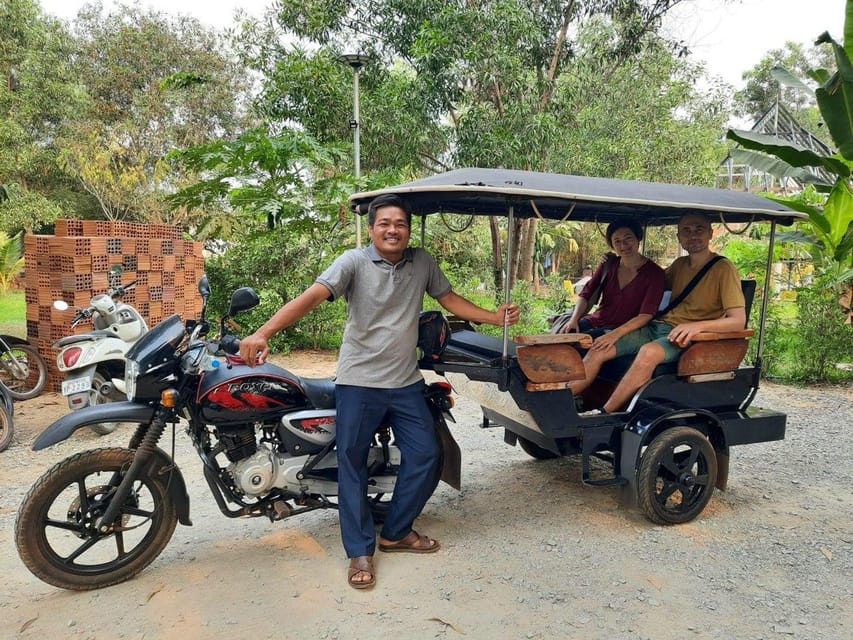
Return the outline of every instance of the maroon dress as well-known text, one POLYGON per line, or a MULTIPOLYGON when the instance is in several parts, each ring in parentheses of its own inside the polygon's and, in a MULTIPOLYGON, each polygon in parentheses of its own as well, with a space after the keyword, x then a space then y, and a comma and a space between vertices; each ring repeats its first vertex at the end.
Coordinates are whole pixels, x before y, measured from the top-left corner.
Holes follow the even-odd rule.
MULTIPOLYGON (((605 277, 605 284, 596 310, 583 318, 592 326, 598 328, 616 328, 640 314, 654 315, 658 309, 665 287, 665 275, 663 269, 649 259, 641 266, 634 279, 623 288, 619 287, 617 273, 621 257, 612 262, 605 277)), ((579 296, 589 299, 601 280, 602 265, 600 265, 579 296)))

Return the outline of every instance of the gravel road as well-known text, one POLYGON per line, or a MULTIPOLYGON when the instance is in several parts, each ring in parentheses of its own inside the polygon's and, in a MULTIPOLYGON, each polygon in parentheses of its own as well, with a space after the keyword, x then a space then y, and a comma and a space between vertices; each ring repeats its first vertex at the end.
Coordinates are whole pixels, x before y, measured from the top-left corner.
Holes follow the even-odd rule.
MULTIPOLYGON (((716 493, 701 517, 683 526, 661 527, 617 506, 616 489, 586 487, 580 482, 580 458, 537 461, 503 443, 500 430, 481 430, 479 407, 459 398, 452 429, 463 451, 463 491, 440 486, 416 526, 443 543, 436 555, 377 554, 377 588, 358 593, 345 585, 345 562, 334 511, 315 512, 274 524, 261 519, 233 520, 221 516, 203 481, 200 466, 186 438, 178 437, 176 457, 188 483, 194 527, 179 527, 165 552, 134 580, 94 592, 65 592, 40 582, 20 563, 12 541, 16 510, 28 488, 50 465, 79 450, 126 444, 126 432, 103 437, 85 432, 45 452, 29 450, 36 433, 65 411, 63 399, 54 393, 17 405, 15 442, 0 457, 0 574, 0 638, 164 639, 225 638, 400 639, 461 638, 648 640, 687 639, 765 639, 844 640, 853 637, 853 403, 851 388, 802 389, 766 384, 755 402, 789 414, 787 439, 733 449, 728 492, 716 493)), ((330 375, 334 366, 333 354, 304 352, 287 358, 286 367, 306 376, 330 375)))

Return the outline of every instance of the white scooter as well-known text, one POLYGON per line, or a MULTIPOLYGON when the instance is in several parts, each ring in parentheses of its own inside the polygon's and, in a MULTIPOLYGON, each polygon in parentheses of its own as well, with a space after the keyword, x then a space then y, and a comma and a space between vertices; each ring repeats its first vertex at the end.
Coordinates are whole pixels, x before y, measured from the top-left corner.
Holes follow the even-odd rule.
MULTIPOLYGON (((124 381, 125 363, 124 354, 148 329, 145 320, 133 306, 121 302, 122 296, 136 285, 135 280, 127 284, 111 287, 106 293, 94 296, 90 301, 90 306, 78 310, 71 322, 72 329, 85 320, 91 319, 95 330, 82 334, 67 336, 55 342, 52 347, 60 350, 56 360, 57 366, 66 376, 61 386, 61 393, 68 398, 68 405, 71 410, 77 410, 88 406, 126 399, 124 381)), ((119 423, 102 423, 89 426, 92 430, 101 435, 113 432, 119 423)), ((53 303, 54 308, 64 311, 70 308, 67 302, 58 300, 53 303)), ((119 277, 120 269, 112 269, 109 275, 119 277)))

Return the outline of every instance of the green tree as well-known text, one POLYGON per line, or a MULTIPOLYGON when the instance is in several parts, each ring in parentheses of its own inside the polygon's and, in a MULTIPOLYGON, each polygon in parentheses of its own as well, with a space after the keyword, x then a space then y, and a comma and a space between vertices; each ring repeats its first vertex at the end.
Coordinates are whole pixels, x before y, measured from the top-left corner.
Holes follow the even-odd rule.
POLYGON ((171 223, 186 223, 185 211, 171 211, 163 196, 186 183, 188 176, 172 170, 163 158, 168 151, 231 136, 243 126, 248 78, 222 36, 186 16, 173 17, 134 5, 122 5, 108 13, 100 3, 86 5, 75 20, 76 52, 73 70, 88 96, 87 109, 71 123, 61 140, 63 165, 96 198, 105 217, 171 223))
MULTIPOLYGON (((689 76, 680 70, 677 52, 656 34, 660 19, 677 0, 535 1, 489 0, 461 3, 370 0, 359 3, 283 0, 277 8, 273 32, 249 31, 249 57, 266 78, 258 109, 268 119, 298 122, 322 142, 349 141, 351 71, 337 59, 339 53, 358 48, 372 60, 362 69, 361 121, 362 163, 369 173, 391 167, 399 174, 420 174, 462 165, 494 166, 653 178, 676 173, 672 166, 703 165, 690 181, 706 182, 710 169, 708 142, 716 149, 712 134, 691 134, 691 115, 719 112, 696 94, 689 76), (643 104, 632 120, 626 108, 624 122, 608 131, 609 153, 585 152, 613 115, 612 106, 633 101, 643 104), (650 160, 663 148, 668 158, 649 171, 650 160), (286 49, 278 44, 286 38, 301 43, 286 49), (587 162, 583 165, 569 149, 582 151, 587 162), (632 148, 638 148, 630 162, 622 161, 632 148), (648 101, 661 102, 665 103, 655 112, 648 101), (668 117, 661 127, 657 119, 661 113, 668 117)), ((519 225, 520 237, 508 273, 532 281, 538 222, 534 220, 519 225)), ((501 240, 497 224, 492 224, 493 269, 500 274, 501 240)), ((706 127, 711 119, 702 117, 698 127, 706 127)))
POLYGON ((270 228, 286 222, 295 233, 311 230, 320 222, 334 221, 339 213, 339 205, 352 190, 353 184, 343 178, 337 168, 342 162, 343 150, 322 145, 305 132, 287 129, 277 136, 272 136, 262 129, 251 129, 231 140, 220 140, 182 150, 173 151, 168 157, 179 172, 201 176, 198 181, 183 188, 169 198, 169 203, 188 212, 201 211, 201 219, 197 224, 197 237, 233 237, 241 222, 260 221, 270 228))
POLYGON ((20 274, 24 267, 23 248, 20 234, 10 237, 4 232, 0 230, 0 294, 6 295, 11 287, 16 277, 20 274))
POLYGON ((7 196, 0 203, 0 228, 13 232, 23 229, 31 231, 52 222, 59 214, 63 207, 76 200, 73 183, 60 169, 56 161, 58 151, 57 140, 64 125, 80 108, 81 92, 71 73, 68 62, 73 53, 73 41, 59 22, 42 14, 39 5, 32 0, 4 0, 0 5, 0 182, 7 196))

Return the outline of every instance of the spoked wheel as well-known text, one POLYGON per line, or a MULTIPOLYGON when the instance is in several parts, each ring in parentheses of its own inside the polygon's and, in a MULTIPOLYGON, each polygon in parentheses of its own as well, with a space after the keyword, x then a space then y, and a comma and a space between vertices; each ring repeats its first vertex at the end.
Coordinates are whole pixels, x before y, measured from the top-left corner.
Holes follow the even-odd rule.
POLYGON ((0 451, 5 450, 11 442, 13 434, 13 423, 11 414, 7 411, 5 407, 0 406, 0 451))
POLYGON ((541 460, 553 459, 561 456, 534 443, 533 442, 522 437, 518 436, 517 439, 519 445, 525 453, 536 459, 541 460))
MULTIPOLYGON (((112 401, 112 399, 103 395, 100 391, 101 387, 109 381, 102 372, 98 371, 93 375, 92 384, 92 388, 89 393, 90 405, 95 405, 107 403, 112 401)), ((98 435, 106 435, 116 430, 120 423, 116 422, 104 422, 90 425, 89 428, 98 435)))
POLYGON ((15 527, 16 546, 23 562, 34 575, 51 585, 72 590, 89 590, 119 583, 136 575, 160 554, 172 536, 177 522, 176 508, 167 490, 168 474, 161 476, 140 475, 109 531, 101 533, 96 525, 108 506, 123 474, 131 464, 135 452, 125 449, 98 449, 77 454, 55 465, 31 487, 20 508, 15 527))
POLYGON ((19 400, 25 400, 37 396, 44 388, 47 382, 48 374, 47 364, 36 348, 28 344, 9 344, 9 349, 0 352, 0 380, 7 387, 12 398, 19 400))
POLYGON ((705 507, 713 494, 717 473, 717 462, 715 450, 703 433, 691 427, 674 427, 663 432, 654 439, 643 454, 638 472, 638 499, 644 513, 652 522, 665 525, 688 522, 697 516, 705 507))

